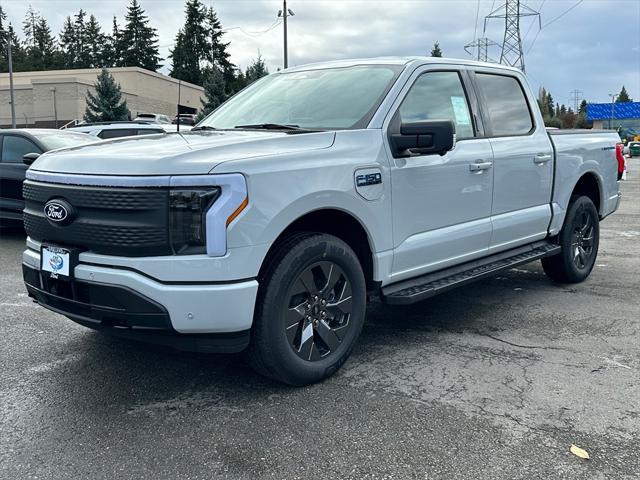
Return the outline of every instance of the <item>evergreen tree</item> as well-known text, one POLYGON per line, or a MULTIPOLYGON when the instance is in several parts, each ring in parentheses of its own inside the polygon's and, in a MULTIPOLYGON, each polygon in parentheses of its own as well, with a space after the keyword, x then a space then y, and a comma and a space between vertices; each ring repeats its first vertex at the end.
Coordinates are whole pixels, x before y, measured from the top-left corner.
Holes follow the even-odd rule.
POLYGON ((29 69, 27 68, 28 62, 26 58, 26 53, 19 40, 11 23, 6 24, 7 17, 0 4, 0 33, 0 48, 0 73, 4 73, 8 72, 8 61, 7 44, 10 44, 12 49, 12 62, 14 71, 24 71, 29 69))
POLYGON ((121 38, 119 43, 122 49, 121 58, 118 63, 118 66, 137 66, 148 70, 155 71, 163 65, 158 64, 162 60, 158 53, 158 37, 156 33, 156 29, 149 26, 149 19, 140 5, 137 0, 131 0, 131 4, 127 8, 127 13, 125 16, 125 25, 121 33, 121 38))
POLYGON ((86 31, 87 27, 87 23, 85 19, 87 13, 83 10, 81 8, 77 14, 76 13, 73 26, 74 32, 74 36, 73 40, 75 45, 76 58, 74 60, 74 68, 91 68, 91 59, 90 57, 86 31))
POLYGON ((433 57, 442 57, 442 51, 440 48, 439 43, 440 42, 436 41, 430 53, 430 56, 433 57))
POLYGON ((30 4, 25 15, 25 18, 23 22, 23 33, 25 37, 25 46, 28 52, 32 49, 36 48, 36 31, 37 25, 42 17, 40 15, 30 4))
POLYGON ((175 46, 170 55, 173 61, 171 76, 198 85, 203 85, 210 75, 210 68, 216 68, 223 76, 226 89, 230 94, 244 87, 244 77, 229 60, 230 55, 227 50, 229 44, 222 41, 223 32, 221 24, 213 8, 207 9, 200 0, 187 0, 185 7, 185 23, 176 36, 175 46))
POLYGON ((257 58, 247 67, 245 76, 246 82, 246 86, 265 76, 269 74, 268 70, 264 61, 262 57, 259 53, 257 58))
POLYGON ((618 103, 632 102, 633 101, 629 96, 624 85, 623 85, 621 90, 617 97, 615 102, 618 103))
POLYGON ((103 68, 94 85, 95 91, 95 95, 88 91, 86 99, 87 105, 84 116, 84 120, 88 122, 113 121, 118 121, 127 120, 128 112, 126 101, 121 99, 121 88, 106 68, 103 68))
POLYGON ((586 128, 592 128, 592 123, 587 120, 587 101, 583 99, 579 107, 577 116, 576 116, 574 121, 573 128, 583 129, 586 128))
POLYGON ((225 85, 223 72, 218 67, 213 67, 205 71, 205 79, 204 86, 205 100, 201 100, 203 109, 199 112, 197 119, 199 121, 214 110, 228 98, 227 90, 225 85))
POLYGON ((60 54, 57 48, 55 40, 51 33, 49 26, 45 18, 40 18, 37 23, 34 31, 35 47, 29 51, 29 59, 33 70, 49 70, 61 67, 61 59, 60 54))
POLYGON ((102 64, 106 67, 113 67, 120 63, 121 57, 121 33, 115 16, 114 15, 111 35, 104 35, 104 46, 102 50, 102 64))
POLYGON ((85 28, 85 44, 87 67, 94 68, 103 67, 104 65, 103 49, 105 44, 105 36, 101 33, 101 28, 94 15, 91 14, 85 28))
POLYGON ((185 25, 177 32, 175 46, 170 55, 173 61, 171 76, 201 86, 204 82, 203 74, 206 60, 212 58, 212 50, 208 38, 208 32, 205 23, 207 19, 207 10, 199 0, 187 0, 185 8, 185 25))
POLYGON ((211 6, 206 12, 206 19, 205 24, 209 42, 208 55, 207 59, 212 66, 219 68, 222 72, 227 85, 232 87, 231 92, 237 91, 233 86, 236 80, 236 66, 229 61, 230 55, 227 51, 229 43, 222 43, 222 37, 223 33, 221 24, 214 9, 211 6))
POLYGON ((77 56, 75 35, 75 30, 74 25, 70 16, 67 16, 63 24, 62 30, 59 36, 59 43, 63 56, 63 64, 64 68, 74 68, 77 56))

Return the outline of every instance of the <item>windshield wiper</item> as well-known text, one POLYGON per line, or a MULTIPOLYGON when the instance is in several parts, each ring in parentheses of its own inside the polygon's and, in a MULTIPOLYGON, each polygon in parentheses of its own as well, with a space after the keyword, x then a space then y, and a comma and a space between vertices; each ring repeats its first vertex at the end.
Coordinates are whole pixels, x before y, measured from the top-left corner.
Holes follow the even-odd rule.
POLYGON ((198 126, 194 127, 190 130, 188 131, 204 131, 202 130, 213 131, 218 130, 217 128, 206 125, 201 125, 203 126, 198 126))
POLYGON ((275 130, 280 130, 303 131, 309 131, 308 129, 304 129, 297 125, 287 124, 263 123, 259 124, 238 125, 233 128, 238 129, 252 129, 275 130))

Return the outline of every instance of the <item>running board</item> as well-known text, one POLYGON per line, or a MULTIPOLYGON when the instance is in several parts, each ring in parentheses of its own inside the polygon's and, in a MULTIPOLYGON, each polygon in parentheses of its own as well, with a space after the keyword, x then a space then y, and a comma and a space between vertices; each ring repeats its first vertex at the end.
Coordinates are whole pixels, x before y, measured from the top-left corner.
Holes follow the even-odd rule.
POLYGON ((487 257, 418 277, 402 281, 382 288, 382 300, 389 304, 408 304, 415 303, 456 287, 491 276, 503 271, 546 257, 560 253, 561 247, 549 242, 537 242, 532 244, 496 254, 487 257))

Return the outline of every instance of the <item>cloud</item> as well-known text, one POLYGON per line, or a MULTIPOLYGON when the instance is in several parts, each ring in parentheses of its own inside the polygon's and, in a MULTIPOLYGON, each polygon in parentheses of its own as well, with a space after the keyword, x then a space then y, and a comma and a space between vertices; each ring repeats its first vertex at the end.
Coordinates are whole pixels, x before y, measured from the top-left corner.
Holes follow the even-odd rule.
MULTIPOLYGON (((480 37, 483 32, 483 18, 499 1, 473 0, 288 0, 288 6, 296 14, 289 19, 289 64, 294 65, 339 58, 427 54, 436 40, 446 56, 469 59, 463 47, 474 38, 474 30, 480 37), (479 19, 476 27, 476 12, 479 5, 479 19)), ((633 98, 640 100, 640 3, 636 0, 585 0, 569 13, 546 27, 538 34, 532 18, 523 20, 522 31, 526 56, 527 73, 534 88, 544 85, 560 103, 567 103, 571 89, 583 90, 586 99, 607 102, 607 94, 619 91, 624 83, 633 98)), ((272 71, 282 66, 282 25, 265 31, 277 21, 277 12, 283 4, 275 0, 205 0, 205 4, 214 6, 225 29, 229 29, 225 36, 233 62, 244 68, 260 51, 272 71)), ((55 32, 59 31, 66 16, 74 14, 81 7, 96 15, 106 30, 110 32, 113 15, 121 25, 128 0, 107 0, 100 2, 83 2, 79 0, 30 0, 31 5, 45 16, 55 32)), ((140 0, 160 38, 161 54, 167 58, 176 33, 184 21, 184 2, 180 0, 140 0)), ((530 0, 526 3, 533 8, 541 8, 543 26, 576 4, 576 0, 530 0)), ((2 4, 14 25, 20 25, 29 2, 18 0, 1 0, 2 4)), ((488 22, 487 36, 501 43, 503 24, 499 19, 488 22)), ((492 49, 489 55, 499 59, 499 49, 492 49)))

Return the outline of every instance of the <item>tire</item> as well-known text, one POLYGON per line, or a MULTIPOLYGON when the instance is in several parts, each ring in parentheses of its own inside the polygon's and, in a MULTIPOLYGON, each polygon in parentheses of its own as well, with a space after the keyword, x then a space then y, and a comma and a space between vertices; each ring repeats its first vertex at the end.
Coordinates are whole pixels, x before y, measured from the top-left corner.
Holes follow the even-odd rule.
POLYGON ((286 238, 269 258, 264 273, 259 280, 260 286, 248 352, 249 362, 258 373, 289 385, 300 386, 314 383, 329 377, 341 367, 350 355, 363 326, 366 304, 366 283, 360 262, 351 248, 339 238, 327 234, 299 233, 286 238))
POLYGON ((599 218, 597 210, 591 199, 585 196, 575 196, 571 199, 563 227, 558 237, 558 241, 562 251, 556 255, 542 259, 542 265, 546 274, 551 280, 561 283, 578 283, 584 281, 592 271, 597 255, 599 244, 599 218))

